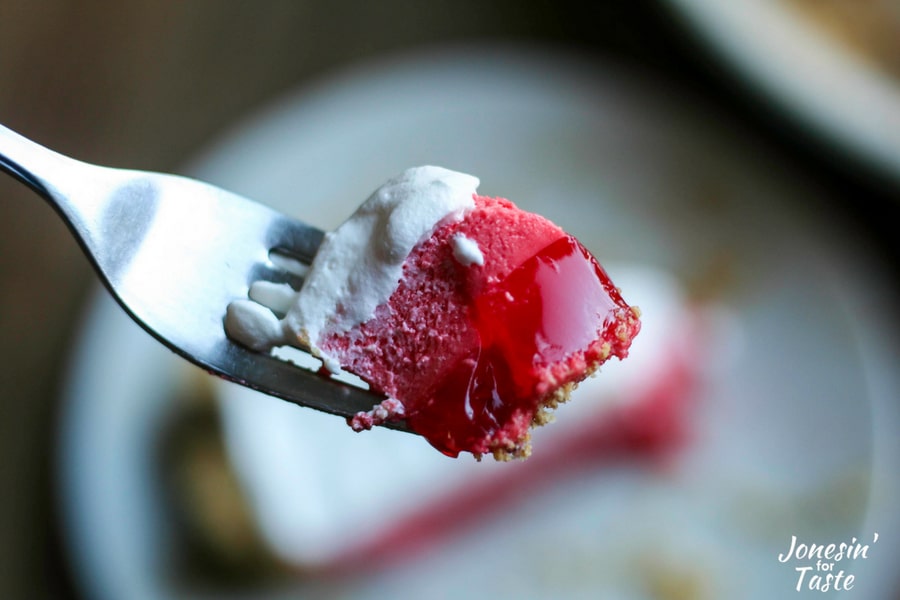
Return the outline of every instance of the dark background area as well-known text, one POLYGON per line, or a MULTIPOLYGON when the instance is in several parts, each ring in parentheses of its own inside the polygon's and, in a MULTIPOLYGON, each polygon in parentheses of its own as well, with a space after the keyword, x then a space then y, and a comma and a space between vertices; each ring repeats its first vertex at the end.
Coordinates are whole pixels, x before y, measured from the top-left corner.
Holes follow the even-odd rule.
MULTIPOLYGON (((899 190, 896 182, 822 143, 813 133, 794 124, 715 58, 663 4, 652 0, 600 3, 501 0, 420 2, 401 0, 367 3, 350 0, 241 2, 135 0, 127 3, 8 0, 0 3, 0 122, 47 146, 92 163, 173 172, 232 123, 280 93, 363 59, 417 48, 478 41, 544 44, 583 53, 589 60, 631 68, 694 94, 719 118, 729 120, 789 168, 820 182, 825 197, 796 199, 826 207, 870 242, 872 261, 884 261, 896 275, 897 253, 891 238, 899 190)), ((53 451, 58 381, 83 303, 95 282, 85 257, 50 207, 10 178, 0 176, 0 335, 3 365, 0 382, 0 598, 73 598, 72 579, 61 551, 54 496, 53 451)))

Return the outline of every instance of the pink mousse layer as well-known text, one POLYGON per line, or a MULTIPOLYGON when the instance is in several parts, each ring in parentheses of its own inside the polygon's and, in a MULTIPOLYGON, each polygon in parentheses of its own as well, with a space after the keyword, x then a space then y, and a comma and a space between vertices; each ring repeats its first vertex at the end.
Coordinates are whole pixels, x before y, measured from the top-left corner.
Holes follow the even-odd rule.
POLYGON ((640 330, 639 313, 627 305, 598 262, 576 240, 542 216, 520 210, 508 200, 475 195, 475 208, 462 219, 442 226, 414 249, 403 265, 403 278, 388 302, 378 307, 373 318, 345 334, 328 336, 318 342, 321 348, 390 399, 373 411, 359 415, 350 422, 355 429, 364 429, 391 419, 401 419, 443 453, 455 457, 462 451, 504 459, 529 454, 529 428, 547 421, 547 411, 566 399, 572 387, 612 356, 626 358, 632 339, 640 330), (478 245, 485 264, 463 265, 453 255, 453 237, 459 233, 478 245))

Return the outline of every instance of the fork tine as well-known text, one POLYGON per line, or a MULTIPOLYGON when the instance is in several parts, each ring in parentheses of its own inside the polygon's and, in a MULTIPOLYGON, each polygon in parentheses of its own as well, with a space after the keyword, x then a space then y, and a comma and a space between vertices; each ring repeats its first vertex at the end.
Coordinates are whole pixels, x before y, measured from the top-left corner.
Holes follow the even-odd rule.
MULTIPOLYGON (((384 397, 332 378, 328 375, 316 373, 306 368, 273 356, 256 353, 231 342, 222 345, 219 351, 228 366, 227 373, 215 368, 210 371, 222 378, 287 401, 335 415, 346 417, 369 410, 384 397)), ((388 422, 385 427, 401 431, 410 431, 404 422, 388 422)))
POLYGON ((280 284, 287 284, 295 290, 299 290, 303 283, 303 277, 274 265, 258 263, 250 270, 248 277, 248 285, 258 281, 267 281, 280 284))
POLYGON ((273 221, 266 233, 265 240, 270 250, 274 250, 295 258, 300 261, 307 264, 311 263, 324 237, 325 233, 302 222, 283 216, 273 221))

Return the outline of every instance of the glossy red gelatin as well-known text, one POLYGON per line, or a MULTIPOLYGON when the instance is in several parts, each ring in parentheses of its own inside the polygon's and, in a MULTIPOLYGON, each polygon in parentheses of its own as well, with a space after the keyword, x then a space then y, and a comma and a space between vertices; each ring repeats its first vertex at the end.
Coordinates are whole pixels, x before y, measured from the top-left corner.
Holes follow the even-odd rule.
MULTIPOLYGON (((565 398, 570 388, 611 356, 624 357, 640 326, 636 310, 630 309, 598 262, 578 241, 542 217, 520 210, 507 200, 476 196, 476 208, 461 221, 443 226, 412 252, 404 267, 404 277, 391 299, 376 311, 375 317, 348 335, 334 337, 321 344, 348 368, 402 404, 402 411, 392 410, 440 451, 452 457, 466 450, 478 456, 489 452, 500 458, 528 455, 529 429, 545 420, 543 412, 565 398), (459 233, 476 242, 485 256, 485 264, 464 266, 453 258, 451 239, 459 233)), ((355 429, 372 426, 371 414, 354 423, 355 429)))
MULTIPOLYGON (((478 331, 479 343, 443 380, 437 382, 429 400, 407 419, 412 428, 445 454, 456 456, 462 451, 487 452, 486 440, 514 446, 531 421, 551 386, 560 384, 557 365, 565 365, 561 378, 571 381, 572 366, 567 361, 574 358, 577 370, 588 362, 574 357, 590 348, 594 339, 617 326, 616 309, 626 307, 603 269, 573 237, 560 239, 533 256, 504 280, 492 286, 472 303, 472 325, 478 331)), ((595 360, 599 360, 603 350, 597 349, 595 360)))

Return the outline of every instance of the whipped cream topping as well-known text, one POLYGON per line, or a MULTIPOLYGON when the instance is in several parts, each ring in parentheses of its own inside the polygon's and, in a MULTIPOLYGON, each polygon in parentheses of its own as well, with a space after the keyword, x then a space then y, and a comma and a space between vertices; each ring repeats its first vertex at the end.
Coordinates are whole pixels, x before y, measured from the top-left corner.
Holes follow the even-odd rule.
POLYGON ((464 266, 470 266, 474 265, 483 266, 485 262, 484 256, 477 242, 460 233, 452 235, 453 253, 454 257, 458 262, 464 266))
MULTIPOLYGON (((451 220, 461 219, 474 205, 474 195, 480 182, 477 177, 434 166, 423 166, 409 169, 379 187, 340 227, 326 235, 299 292, 294 294, 284 317, 280 319, 270 309, 284 307, 284 294, 276 294, 278 307, 272 306, 265 299, 273 297, 272 290, 265 286, 251 288, 250 300, 238 300, 229 305, 225 323, 226 331, 233 339, 255 350, 264 351, 274 346, 288 344, 305 346, 322 359, 329 370, 336 373, 340 367, 316 345, 324 334, 345 332, 373 317, 376 307, 389 299, 401 281, 403 263, 416 245, 430 236, 437 227, 451 220)), ((477 246, 463 250, 463 256, 476 262, 480 253, 477 246)))

